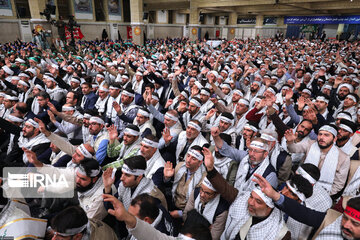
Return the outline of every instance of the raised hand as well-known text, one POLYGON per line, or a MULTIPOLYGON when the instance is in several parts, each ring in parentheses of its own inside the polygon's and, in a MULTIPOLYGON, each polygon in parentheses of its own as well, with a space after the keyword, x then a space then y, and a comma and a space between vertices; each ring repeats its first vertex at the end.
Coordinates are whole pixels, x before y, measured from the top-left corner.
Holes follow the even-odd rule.
POLYGON ((268 96, 266 99, 266 105, 268 108, 272 107, 276 100, 276 97, 274 96, 268 96))
POLYGON ((256 107, 256 108, 260 110, 261 109, 265 107, 266 105, 267 100, 264 98, 263 98, 256 107))
POLYGON ((30 163, 32 164, 36 167, 42 167, 43 165, 37 158, 36 153, 28 149, 23 147, 22 149, 26 155, 29 162, 30 163))
POLYGON ((208 148, 203 147, 203 150, 202 151, 204 155, 204 163, 208 171, 209 171, 213 170, 214 166, 214 158, 211 152, 208 148))
POLYGON ((212 127, 211 130, 211 134, 214 138, 215 137, 219 136, 220 132, 220 131, 218 127, 212 127))
POLYGON ((40 119, 36 118, 33 119, 39 124, 39 128, 40 132, 41 132, 47 136, 47 137, 50 136, 51 132, 47 130, 45 125, 40 119))
POLYGON ((173 138, 173 136, 171 136, 169 128, 165 127, 162 133, 163 138, 166 144, 169 144, 173 138))
POLYGON ((171 104, 172 106, 173 100, 174 99, 169 99, 166 103, 165 108, 168 108, 171 104))
POLYGON ((51 112, 57 115, 58 115, 58 112, 55 106, 50 102, 47 103, 49 104, 47 104, 51 112))
POLYGON ((48 110, 47 109, 48 116, 49 114, 50 120, 51 122, 56 123, 57 122, 54 115, 52 111, 48 110))
POLYGON ((302 97, 299 97, 297 104, 298 102, 298 108, 300 111, 304 108, 305 104, 305 98, 301 96, 302 97))
POLYGON ((116 111, 118 115, 121 115, 122 113, 121 106, 115 101, 113 101, 113 104, 112 104, 115 111, 116 111))
POLYGON ((106 127, 107 131, 108 131, 110 144, 111 144, 118 138, 118 134, 117 129, 115 126, 116 125, 112 125, 108 127, 106 127))
MULTIPOLYGON (((123 205, 118 199, 113 196, 108 194, 104 194, 103 196, 104 202, 110 202, 113 206, 114 209, 109 209, 108 212, 110 214, 114 216, 115 216, 118 221, 124 221, 128 219, 129 215, 132 216, 131 214, 127 212, 123 205)), ((136 218, 135 221, 136 223, 136 218)))
POLYGON ((207 119, 205 120, 209 120, 217 111, 217 109, 213 108, 211 109, 210 109, 205 118, 207 119))
POLYGON ((177 111, 181 113, 183 113, 187 111, 187 103, 185 101, 181 101, 178 106, 177 111))
POLYGON ((289 129, 285 131, 284 135, 288 143, 289 142, 294 142, 297 138, 297 133, 294 134, 292 129, 289 129))
POLYGON ((164 175, 165 179, 169 179, 174 176, 175 172, 175 170, 172 165, 172 163, 168 161, 168 162, 165 163, 164 170, 164 175))
POLYGON ((174 211, 169 211, 169 214, 174 218, 180 218, 181 217, 178 211, 179 210, 172 210, 174 211))
MULTIPOLYGON (((105 193, 110 193, 111 191, 111 187, 113 183, 114 185, 115 177, 113 177, 113 173, 114 169, 112 168, 107 168, 103 173, 102 177, 105 190, 105 193)), ((116 172, 116 169, 115 170, 116 172)))
POLYGON ((341 83, 342 85, 343 79, 339 77, 340 78, 335 78, 335 79, 334 83, 333 88, 337 88, 341 83))
POLYGON ((262 176, 258 174, 254 173, 254 175, 256 178, 252 180, 255 182, 260 186, 262 192, 274 201, 278 201, 280 198, 280 194, 275 190, 273 188, 269 182, 262 176))
POLYGON ((306 110, 304 115, 306 115, 306 119, 307 119, 313 122, 313 124, 316 124, 317 122, 317 118, 315 110, 311 108, 310 108, 306 110))
POLYGON ((292 99, 293 95, 294 94, 292 89, 290 89, 286 90, 286 92, 285 97, 286 101, 290 101, 292 99))
POLYGON ((191 89, 191 95, 192 97, 197 95, 199 93, 199 89, 195 84, 191 89))
POLYGON ((149 93, 146 98, 145 101, 146 99, 146 104, 149 105, 151 104, 152 96, 152 95, 153 94, 149 93))

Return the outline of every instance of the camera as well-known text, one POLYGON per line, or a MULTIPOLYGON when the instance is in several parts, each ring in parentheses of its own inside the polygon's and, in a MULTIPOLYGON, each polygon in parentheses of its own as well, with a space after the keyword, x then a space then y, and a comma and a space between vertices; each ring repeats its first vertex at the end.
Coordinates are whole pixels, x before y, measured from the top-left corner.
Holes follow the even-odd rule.
POLYGON ((43 12, 40 12, 40 15, 45 16, 48 22, 49 21, 51 20, 51 15, 55 15, 56 13, 56 6, 53 5, 48 3, 47 5, 46 3, 46 7, 43 12))

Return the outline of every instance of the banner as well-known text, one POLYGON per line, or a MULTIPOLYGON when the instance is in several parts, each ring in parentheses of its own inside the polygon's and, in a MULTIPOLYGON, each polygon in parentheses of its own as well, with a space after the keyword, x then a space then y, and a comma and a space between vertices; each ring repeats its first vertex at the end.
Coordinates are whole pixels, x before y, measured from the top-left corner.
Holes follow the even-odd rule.
POLYGON ((277 23, 277 17, 264 17, 263 21, 263 25, 276 25, 277 23))
POLYGON ((12 9, 11 1, 9 0, 1 0, 0 3, 0 9, 12 9))
POLYGON ((248 25, 256 24, 256 17, 249 17, 247 18, 237 18, 237 24, 250 24, 248 25))
POLYGON ((132 39, 132 27, 131 26, 127 26, 127 39, 132 39))
MULTIPOLYGON (((221 45, 222 41, 223 40, 210 40, 205 43, 213 48, 215 48, 221 45)), ((220 31, 219 29, 219 33, 220 35, 220 31)))
POLYGON ((90 0, 74 0, 74 9, 76 13, 92 13, 92 1, 90 0))
POLYGON ((11 1, 12 0, 0 0, 0 16, 13 16, 11 1))
POLYGON ((120 0, 108 0, 108 10, 109 20, 121 20, 122 13, 121 4, 120 0))
POLYGON ((318 29, 316 25, 303 25, 300 30, 301 32, 306 33, 312 33, 310 32, 314 33, 317 32, 317 28, 318 29))
POLYGON ((74 6, 75 18, 78 19, 93 19, 93 13, 92 4, 92 0, 73 0, 74 6))
MULTIPOLYGON (((74 39, 80 39, 84 38, 84 35, 82 33, 80 28, 78 27, 74 27, 73 33, 74 37, 74 39)), ((71 34, 67 26, 65 26, 65 33, 67 41, 69 39, 71 39, 71 34)))
POLYGON ((360 15, 357 15, 353 16, 288 16, 284 18, 284 24, 360 24, 360 15))

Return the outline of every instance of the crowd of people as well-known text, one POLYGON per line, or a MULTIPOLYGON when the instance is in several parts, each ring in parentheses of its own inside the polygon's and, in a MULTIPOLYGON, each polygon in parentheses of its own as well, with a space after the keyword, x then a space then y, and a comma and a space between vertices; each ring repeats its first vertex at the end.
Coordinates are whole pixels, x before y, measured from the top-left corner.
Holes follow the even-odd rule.
POLYGON ((210 239, 234 240, 287 239, 360 239, 360 130, 359 88, 360 80, 360 43, 334 40, 256 39, 223 41, 215 48, 207 41, 193 41, 182 39, 149 40, 142 46, 120 41, 78 41, 75 47, 59 47, 55 45, 45 51, 35 43, 18 41, 2 45, 0 51, 0 165, 2 170, 6 167, 19 167, 45 174, 62 174, 75 182, 69 188, 76 193, 72 198, 59 196, 70 190, 51 185, 37 189, 39 197, 11 197, 12 188, 7 177, 0 175, 0 236, 16 238, 75 239, 210 239))

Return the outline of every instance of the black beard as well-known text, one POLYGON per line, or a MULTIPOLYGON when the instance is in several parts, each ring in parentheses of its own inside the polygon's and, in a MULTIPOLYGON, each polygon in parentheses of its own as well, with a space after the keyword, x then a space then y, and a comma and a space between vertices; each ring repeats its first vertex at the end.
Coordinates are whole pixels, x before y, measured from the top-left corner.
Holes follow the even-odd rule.
POLYGON ((338 95, 339 100, 341 100, 341 101, 345 99, 347 97, 345 96, 340 96, 338 95))
POLYGON ((81 193, 83 193, 91 189, 94 185, 94 183, 90 183, 88 186, 84 187, 80 186, 76 186, 75 190, 81 193))
POLYGON ((333 143, 331 143, 325 146, 322 146, 318 144, 319 148, 321 149, 325 149, 331 146, 333 143))
POLYGON ((303 139, 305 137, 304 132, 297 132, 298 134, 298 138, 303 139))
POLYGON ((256 93, 257 91, 257 89, 250 89, 251 93, 256 93))
POLYGON ((337 138, 337 141, 344 141, 349 139, 349 137, 340 137, 342 138, 337 138))

